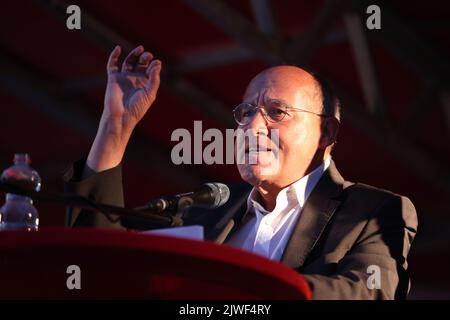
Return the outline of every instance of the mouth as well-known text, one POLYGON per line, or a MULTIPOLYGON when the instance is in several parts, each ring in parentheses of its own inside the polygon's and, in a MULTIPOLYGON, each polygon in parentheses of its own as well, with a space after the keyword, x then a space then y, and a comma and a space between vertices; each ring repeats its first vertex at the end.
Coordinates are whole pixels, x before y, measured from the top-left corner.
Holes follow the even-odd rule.
POLYGON ((249 147, 251 148, 246 148, 245 153, 245 164, 252 166, 256 166, 261 168, 265 167, 269 167, 273 164, 277 162, 277 153, 270 148, 266 148, 260 147, 262 148, 249 147))
POLYGON ((247 153, 253 153, 268 152, 272 152, 272 149, 270 148, 266 148, 262 147, 258 148, 252 147, 246 147, 245 152, 245 153, 249 154, 247 153))

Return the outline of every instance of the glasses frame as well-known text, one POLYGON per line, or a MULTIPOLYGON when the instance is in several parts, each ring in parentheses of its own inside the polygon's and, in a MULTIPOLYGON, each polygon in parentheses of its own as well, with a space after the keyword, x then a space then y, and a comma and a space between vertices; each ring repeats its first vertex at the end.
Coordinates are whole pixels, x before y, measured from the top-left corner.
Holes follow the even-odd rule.
POLYGON ((317 116, 327 118, 331 118, 331 116, 324 114, 322 114, 307 110, 293 107, 286 103, 282 101, 278 100, 271 100, 277 102, 281 104, 285 109, 282 119, 278 120, 273 120, 267 113, 264 106, 258 106, 254 104, 250 103, 246 103, 244 102, 237 105, 233 110, 233 115, 235 122, 239 125, 243 126, 248 124, 253 120, 251 120, 247 123, 243 123, 238 121, 236 116, 236 112, 239 107, 243 105, 248 105, 253 107, 252 111, 253 110, 261 110, 263 116, 266 121, 273 123, 277 123, 281 122, 285 119, 286 115, 291 116, 287 111, 292 111, 309 113, 317 116))

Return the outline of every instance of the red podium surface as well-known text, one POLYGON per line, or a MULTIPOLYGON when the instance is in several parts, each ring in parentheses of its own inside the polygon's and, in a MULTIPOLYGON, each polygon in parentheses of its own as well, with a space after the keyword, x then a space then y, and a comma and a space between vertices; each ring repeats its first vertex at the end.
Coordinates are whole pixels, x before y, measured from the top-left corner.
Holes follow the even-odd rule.
POLYGON ((308 285, 302 276, 285 265, 224 245, 217 245, 212 243, 177 238, 120 231, 92 229, 64 229, 60 228, 28 232, 20 231, 0 232, 0 299, 30 298, 47 299, 51 298, 62 299, 291 299, 311 299, 311 294, 308 285), (66 282, 73 272, 67 274, 67 268, 73 264, 80 268, 81 289, 68 289, 66 282))

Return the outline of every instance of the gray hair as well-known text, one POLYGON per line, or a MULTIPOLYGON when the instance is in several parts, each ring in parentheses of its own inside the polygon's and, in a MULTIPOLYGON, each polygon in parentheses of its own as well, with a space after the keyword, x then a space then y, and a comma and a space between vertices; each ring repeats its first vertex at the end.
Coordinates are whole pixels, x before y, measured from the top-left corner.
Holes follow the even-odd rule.
POLYGON ((327 116, 333 117, 340 121, 341 121, 341 106, 339 98, 335 94, 332 88, 328 82, 320 76, 314 74, 309 72, 316 82, 316 84, 320 90, 322 101, 322 110, 321 112, 327 116))

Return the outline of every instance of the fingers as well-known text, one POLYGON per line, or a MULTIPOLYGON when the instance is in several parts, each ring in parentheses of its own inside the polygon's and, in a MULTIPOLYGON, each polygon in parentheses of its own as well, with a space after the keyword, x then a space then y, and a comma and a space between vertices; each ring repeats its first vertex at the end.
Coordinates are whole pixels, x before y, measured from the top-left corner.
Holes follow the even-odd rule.
MULTIPOLYGON (((149 52, 144 52, 144 46, 138 46, 130 52, 123 62, 121 70, 123 72, 140 72, 144 74, 149 77, 150 73, 154 66, 159 78, 159 73, 161 66, 161 61, 156 62, 154 61, 150 64, 154 56, 149 52)), ((121 46, 116 46, 111 53, 107 65, 107 70, 108 74, 119 71, 118 62, 120 57, 121 51, 121 46)))
POLYGON ((148 52, 145 52, 141 54, 137 63, 134 69, 135 72, 138 72, 145 73, 149 66, 150 62, 153 58, 153 56, 152 54, 148 52))
POLYGON ((121 47, 117 45, 110 54, 107 64, 107 73, 109 74, 114 72, 118 72, 119 68, 118 66, 118 62, 121 52, 121 47))
POLYGON ((123 62, 121 71, 124 72, 129 72, 133 71, 135 66, 138 61, 140 56, 144 51, 144 50, 143 46, 138 46, 130 52, 123 62))
POLYGON ((160 60, 153 60, 149 66, 146 71, 146 75, 147 75, 149 80, 145 88, 145 90, 149 99, 149 100, 153 100, 156 98, 156 94, 160 85, 160 73, 162 66, 162 64, 160 60))

